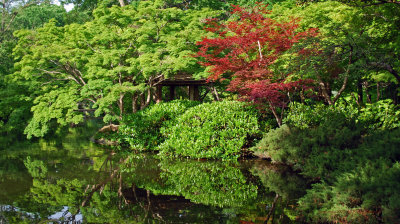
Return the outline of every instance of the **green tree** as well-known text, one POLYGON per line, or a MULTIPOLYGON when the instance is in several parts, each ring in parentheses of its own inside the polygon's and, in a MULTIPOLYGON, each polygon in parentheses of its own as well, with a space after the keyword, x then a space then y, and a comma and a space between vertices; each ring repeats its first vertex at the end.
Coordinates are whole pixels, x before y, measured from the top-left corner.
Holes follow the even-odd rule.
MULTIPOLYGON (((15 46, 17 42, 17 38, 12 34, 15 30, 23 28, 28 29, 34 29, 40 27, 54 17, 59 25, 63 25, 65 11, 63 7, 50 4, 46 2, 37 1, 25 3, 18 1, 3 1, 1 12, 2 13, 0 35, 0 122, 1 133, 7 135, 9 140, 15 134, 20 134, 30 116, 30 107, 33 101, 28 97, 30 93, 25 83, 19 83, 12 81, 13 65, 14 62, 12 54, 12 50, 15 46)), ((7 144, 5 143, 2 138, 2 144, 7 144)))
POLYGON ((194 53, 197 47, 194 43, 206 33, 201 28, 203 19, 218 13, 208 9, 198 11, 194 10, 183 10, 175 8, 164 8, 163 1, 141 1, 137 6, 129 5, 125 7, 114 6, 110 8, 102 6, 94 11, 94 20, 81 25, 75 24, 58 27, 54 20, 43 27, 33 31, 21 30, 15 34, 20 39, 14 52, 16 63, 15 81, 26 83, 33 92, 31 96, 34 105, 31 109, 33 116, 25 131, 29 138, 33 136, 42 136, 47 133, 55 122, 62 126, 83 121, 84 114, 94 110, 94 116, 104 116, 104 122, 115 122, 121 119, 122 115, 128 111, 135 112, 139 108, 144 108, 151 103, 153 88, 160 76, 167 76, 180 72, 193 73, 201 73, 202 69, 190 55, 194 53))
MULTIPOLYGON (((375 73, 385 74, 386 77, 391 75, 391 80, 398 84, 400 83, 399 69, 400 63, 398 54, 399 42, 400 7, 395 4, 381 4, 364 7, 349 5, 335 1, 325 1, 314 3, 310 3, 301 7, 291 6, 289 10, 287 6, 275 6, 273 12, 275 17, 282 19, 292 16, 299 18, 302 29, 318 28, 320 36, 298 45, 299 48, 304 50, 300 60, 292 60, 291 56, 282 57, 282 63, 280 69, 285 68, 302 77, 310 77, 317 81, 320 94, 326 102, 332 105, 345 93, 352 90, 358 93, 358 104, 362 103, 363 89, 366 81, 373 82, 379 79, 375 73)), ((397 95, 393 99, 396 103, 397 95)))

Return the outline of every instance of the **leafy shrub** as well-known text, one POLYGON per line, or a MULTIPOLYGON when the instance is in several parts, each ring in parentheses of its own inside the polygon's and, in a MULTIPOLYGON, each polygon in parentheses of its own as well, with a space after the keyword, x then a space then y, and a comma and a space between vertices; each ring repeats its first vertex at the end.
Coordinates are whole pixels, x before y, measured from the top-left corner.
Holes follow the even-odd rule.
POLYGON ((356 148, 360 142, 360 139, 363 132, 363 128, 356 124, 355 119, 349 119, 343 111, 339 109, 333 109, 326 106, 317 106, 315 111, 308 110, 302 110, 306 107, 299 107, 303 112, 296 111, 297 115, 289 114, 286 120, 286 124, 279 128, 271 131, 265 134, 263 139, 253 148, 257 156, 270 158, 275 162, 283 163, 291 165, 296 169, 311 177, 318 178, 329 176, 341 169, 340 165, 335 161, 341 160, 351 155, 351 149, 356 148))
POLYGON ((175 100, 168 102, 164 102, 156 104, 136 113, 127 115, 123 119, 122 124, 119 128, 120 133, 132 149, 140 150, 153 149, 159 144, 164 141, 164 137, 160 134, 160 128, 163 126, 168 125, 168 123, 174 124, 177 117, 185 112, 189 108, 200 104, 196 101, 182 100, 175 100))
POLYGON ((366 107, 361 109, 361 112, 359 117, 359 121, 364 123, 370 130, 376 130, 381 129, 381 130, 397 128, 400 127, 400 111, 398 106, 394 105, 391 99, 385 99, 387 100, 382 100, 372 104, 366 104, 366 107))
POLYGON ((365 137, 363 144, 358 148, 354 150, 352 155, 335 162, 342 167, 342 172, 338 172, 333 177, 324 180, 320 183, 314 184, 304 197, 299 202, 300 205, 299 210, 301 214, 307 214, 305 218, 314 222, 322 222, 357 223, 397 223, 400 219, 400 188, 397 187, 400 185, 400 154, 399 150, 400 144, 400 129, 396 129, 391 131, 386 131, 365 137))
POLYGON ((218 158, 231 159, 239 157, 242 148, 251 145, 254 139, 260 138, 260 124, 258 120, 258 114, 256 109, 242 102, 230 101, 206 103, 189 109, 173 123, 169 123, 168 127, 162 129, 162 133, 168 139, 157 148, 165 155, 175 155, 186 156, 194 158, 218 158))
POLYGON ((299 200, 300 207, 298 213, 303 221, 309 223, 397 223, 400 219, 400 191, 398 187, 400 183, 400 129, 394 127, 396 118, 380 118, 373 115, 373 113, 388 114, 392 117, 397 113, 393 106, 384 107, 379 103, 375 105, 369 105, 359 113, 359 117, 349 115, 346 108, 331 108, 324 106, 316 106, 315 110, 309 109, 302 105, 296 105, 285 121, 286 125, 267 133, 255 148, 255 154, 269 157, 274 161, 290 164, 295 168, 302 171, 305 176, 312 177, 320 181, 312 186, 305 196, 299 200), (365 136, 365 125, 374 131, 365 136), (357 117, 359 122, 355 122, 357 117))
POLYGON ((336 120, 347 120, 355 118, 358 111, 353 111, 356 110, 352 107, 341 105, 336 106, 338 107, 331 107, 320 103, 312 106, 295 102, 290 104, 289 108, 289 112, 285 118, 284 123, 296 128, 304 129, 316 127, 323 123, 327 122, 333 118, 336 120))

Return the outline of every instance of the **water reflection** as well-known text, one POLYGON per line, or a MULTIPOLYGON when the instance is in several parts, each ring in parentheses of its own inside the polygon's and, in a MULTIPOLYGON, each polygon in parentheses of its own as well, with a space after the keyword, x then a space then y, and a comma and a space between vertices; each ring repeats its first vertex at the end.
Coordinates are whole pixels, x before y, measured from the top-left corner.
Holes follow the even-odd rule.
POLYGON ((266 161, 258 160, 235 162, 160 159, 150 154, 115 154, 92 145, 82 146, 82 142, 70 140, 57 145, 40 142, 26 150, 26 148, 4 151, 0 157, 0 195, 0 223, 155 223, 294 223, 296 219, 296 200, 305 193, 308 182, 285 167, 273 165, 266 161))

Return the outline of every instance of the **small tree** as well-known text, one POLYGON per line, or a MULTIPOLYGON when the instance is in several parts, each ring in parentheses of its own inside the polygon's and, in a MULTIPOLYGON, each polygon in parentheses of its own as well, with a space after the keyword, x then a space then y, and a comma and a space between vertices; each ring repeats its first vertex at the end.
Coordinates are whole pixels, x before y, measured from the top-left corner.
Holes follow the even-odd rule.
POLYGON ((309 29, 303 32, 297 32, 298 25, 296 19, 292 19, 288 22, 279 22, 267 17, 270 12, 265 5, 259 4, 249 11, 237 6, 233 6, 232 15, 233 19, 225 23, 212 19, 206 21, 206 29, 216 34, 217 38, 205 38, 197 44, 201 47, 196 56, 204 59, 201 63, 205 66, 211 66, 209 79, 218 80, 231 79, 229 84, 227 90, 238 93, 242 99, 254 102, 267 107, 274 115, 279 125, 282 125, 282 114, 278 112, 279 107, 283 111, 289 100, 290 93, 307 88, 312 81, 310 80, 291 80, 289 74, 275 72, 270 68, 280 56, 291 48, 294 44, 307 37, 315 36, 317 33, 317 29, 309 29))

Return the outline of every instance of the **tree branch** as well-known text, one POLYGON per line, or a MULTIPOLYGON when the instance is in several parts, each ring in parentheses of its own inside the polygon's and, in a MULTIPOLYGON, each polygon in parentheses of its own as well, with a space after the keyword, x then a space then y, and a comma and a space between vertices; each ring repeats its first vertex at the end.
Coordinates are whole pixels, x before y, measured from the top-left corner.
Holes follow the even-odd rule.
POLYGON ((394 69, 393 66, 387 63, 381 62, 369 62, 370 65, 376 68, 382 69, 387 71, 391 73, 396 79, 399 84, 400 84, 400 77, 399 72, 394 69))

